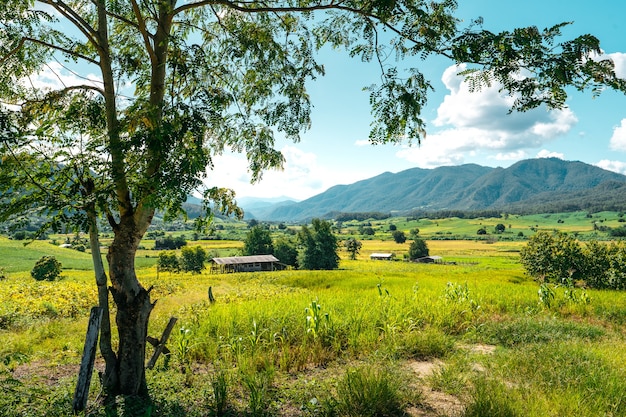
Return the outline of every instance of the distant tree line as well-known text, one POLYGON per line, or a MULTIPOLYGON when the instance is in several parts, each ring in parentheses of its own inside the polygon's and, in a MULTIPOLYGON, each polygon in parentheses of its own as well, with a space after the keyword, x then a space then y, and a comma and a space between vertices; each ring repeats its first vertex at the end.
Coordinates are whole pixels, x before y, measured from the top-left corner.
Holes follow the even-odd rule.
POLYGON ((338 222, 343 222, 355 220, 358 221, 363 221, 369 219, 380 220, 384 220, 391 217, 391 213, 375 212, 332 212, 323 217, 327 218, 331 218, 338 222))

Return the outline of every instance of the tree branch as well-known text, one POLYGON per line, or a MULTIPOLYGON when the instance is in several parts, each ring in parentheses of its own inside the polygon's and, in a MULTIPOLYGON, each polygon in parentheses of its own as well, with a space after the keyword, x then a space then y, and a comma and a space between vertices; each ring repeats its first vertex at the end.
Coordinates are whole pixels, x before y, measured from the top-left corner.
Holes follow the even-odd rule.
MULTIPOLYGON (((68 54, 74 57, 82 59, 86 61, 95 65, 99 65, 99 61, 96 60, 88 56, 76 52, 58 45, 52 44, 43 40, 29 37, 23 37, 21 43, 20 47, 27 41, 34 43, 36 43, 49 48, 68 54)), ((1 63, 4 61, 0 61, 0 65, 1 63)))
POLYGON ((133 11, 137 20, 137 27, 144 41, 145 46, 148 53, 151 61, 153 65, 156 65, 157 59, 154 48, 151 42, 152 41, 151 36, 147 29, 145 21, 141 13, 139 6, 135 0, 131 0, 133 11))
POLYGON ((69 6, 61 0, 37 0, 52 7, 56 10, 72 23, 76 28, 82 32, 89 41, 95 45, 98 45, 95 36, 97 32, 93 27, 69 6))

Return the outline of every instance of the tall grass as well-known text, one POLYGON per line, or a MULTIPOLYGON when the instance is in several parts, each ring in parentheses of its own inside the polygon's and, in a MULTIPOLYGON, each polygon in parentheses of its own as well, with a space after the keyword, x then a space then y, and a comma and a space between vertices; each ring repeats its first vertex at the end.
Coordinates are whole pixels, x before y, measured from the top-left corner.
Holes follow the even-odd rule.
MULTIPOLYGON (((463 403, 465 416, 626 415, 622 398, 626 398, 625 344, 620 327, 626 322, 626 296, 612 291, 589 291, 589 302, 582 303, 566 297, 563 288, 556 288, 554 302, 549 306, 540 303, 537 284, 525 277, 516 259, 516 244, 509 243, 437 242, 431 246, 446 259, 457 259, 457 265, 424 265, 401 262, 342 261, 339 271, 291 271, 223 275, 157 274, 153 267, 138 270, 142 283, 153 285, 156 304, 148 333, 158 338, 171 315, 179 318, 168 344, 170 356, 147 373, 155 404, 151 415, 277 415, 403 415, 411 406, 428 410, 427 396, 419 394, 435 390, 457 397, 463 403), (442 365, 428 378, 407 374, 407 364, 435 360, 442 365), (498 346, 493 355, 479 355, 466 346, 486 344, 498 346), (217 302, 209 303, 206 293, 210 285, 217 302), (397 414, 366 413, 383 408, 397 414)), ((63 407, 69 402, 58 400, 72 390, 73 372, 58 386, 38 385, 35 370, 41 362, 57 365, 78 364, 89 306, 96 304, 95 287, 90 272, 71 271, 61 282, 38 283, 19 270, 0 283, 1 366, 7 372, 0 384, 14 385, 23 406, 32 386, 54 407, 63 407)), ((12 400, 8 393, 0 393, 0 405, 12 400)), ((36 415, 44 412, 46 407, 29 404, 36 415)), ((103 415, 104 411, 94 404, 90 415, 103 415)), ((91 399, 97 397, 96 381, 91 399)))

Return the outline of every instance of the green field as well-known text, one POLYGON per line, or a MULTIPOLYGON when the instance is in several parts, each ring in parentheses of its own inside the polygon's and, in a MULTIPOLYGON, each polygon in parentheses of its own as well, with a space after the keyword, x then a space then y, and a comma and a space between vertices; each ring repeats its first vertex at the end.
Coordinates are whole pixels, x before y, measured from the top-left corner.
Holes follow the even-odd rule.
MULTIPOLYGON (((153 298, 158 299, 148 334, 158 337, 171 316, 179 318, 168 346, 172 353, 147 374, 154 405, 151 413, 120 407, 120 415, 197 416, 328 416, 353 415, 464 416, 626 416, 626 346, 623 329, 626 322, 626 296, 618 292, 552 287, 554 297, 550 303, 540 302, 537 283, 526 277, 517 257, 525 241, 428 240, 430 253, 444 257, 445 265, 432 265, 368 260, 371 252, 395 252, 401 260, 409 245, 378 239, 364 241, 358 260, 349 261, 344 251, 338 271, 289 271, 222 275, 157 273, 154 264, 157 252, 145 249, 138 256, 138 275, 145 286, 154 285, 153 298), (206 295, 210 285, 217 301, 210 305, 206 295)), ((96 304, 96 291, 88 254, 37 241, 28 246, 0 237, 0 265, 6 277, 0 284, 0 415, 69 415, 89 309, 96 304), (35 282, 28 274, 34 263, 43 254, 54 255, 64 264, 63 280, 55 282, 35 282)), ((202 241, 197 243, 216 253, 234 253, 242 246, 239 241, 202 241)), ((100 386, 95 377, 86 416, 104 416, 107 412, 98 404, 100 386)), ((525 226, 510 218, 515 227, 555 228, 556 216, 525 219, 525 226)), ((470 230, 479 225, 453 219, 427 225, 420 219, 420 233, 458 223, 470 230)), ((571 217, 558 224, 577 232, 590 223, 588 218, 571 217)), ((397 227, 409 229, 415 226, 396 221, 397 227)), ((618 222, 617 214, 604 222, 618 222)))

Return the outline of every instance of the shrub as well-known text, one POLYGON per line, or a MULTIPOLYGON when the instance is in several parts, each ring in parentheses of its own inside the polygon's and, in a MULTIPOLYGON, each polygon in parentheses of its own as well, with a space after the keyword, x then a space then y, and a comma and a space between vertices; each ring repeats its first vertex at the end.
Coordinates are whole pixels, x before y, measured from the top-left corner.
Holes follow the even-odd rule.
POLYGON ((43 256, 36 263, 31 271, 31 275, 35 280, 40 281, 46 280, 49 281, 53 281, 59 278, 62 271, 62 266, 60 262, 53 256, 43 256))
POLYGON ((520 252, 520 259, 528 274, 536 279, 543 280, 559 284, 568 283, 575 279, 578 279, 584 276, 586 264, 582 250, 577 240, 574 238, 561 232, 551 233, 541 231, 532 237, 527 244, 520 252))

